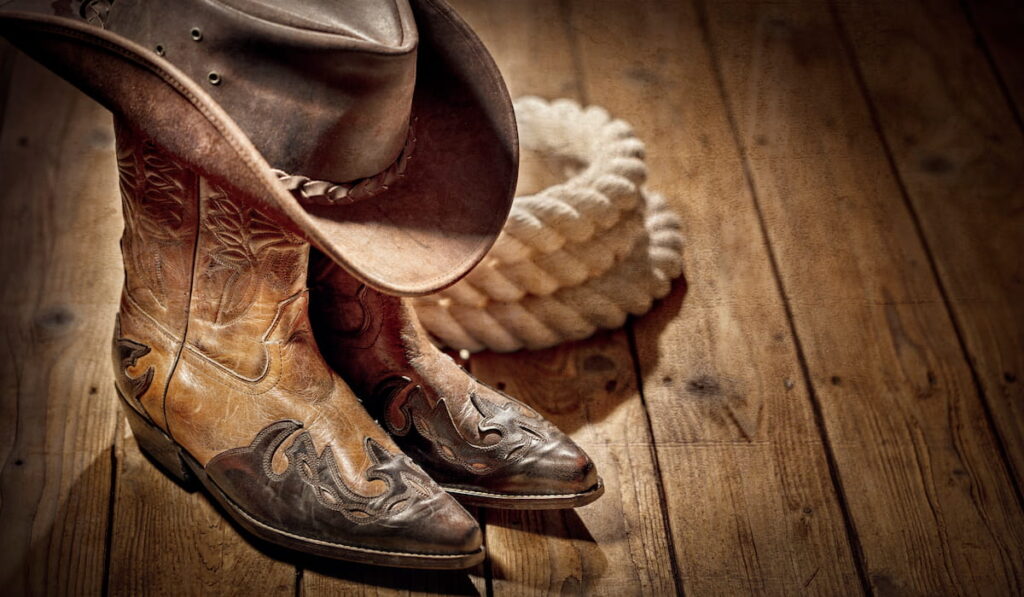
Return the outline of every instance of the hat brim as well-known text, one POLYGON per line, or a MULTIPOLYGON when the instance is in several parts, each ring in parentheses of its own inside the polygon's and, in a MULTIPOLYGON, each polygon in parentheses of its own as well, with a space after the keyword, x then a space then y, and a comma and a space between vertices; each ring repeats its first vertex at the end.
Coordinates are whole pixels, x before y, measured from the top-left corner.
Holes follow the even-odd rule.
POLYGON ((446 4, 437 0, 412 0, 420 41, 412 113, 416 143, 402 178, 369 199, 342 206, 302 206, 282 184, 256 148, 229 115, 197 84, 165 59, 125 38, 74 19, 24 12, 0 12, 0 31, 21 49, 68 80, 209 179, 249 196, 360 280, 385 293, 422 296, 455 283, 483 258, 501 231, 513 199, 518 161, 518 143, 511 101, 495 64, 477 37, 446 4))

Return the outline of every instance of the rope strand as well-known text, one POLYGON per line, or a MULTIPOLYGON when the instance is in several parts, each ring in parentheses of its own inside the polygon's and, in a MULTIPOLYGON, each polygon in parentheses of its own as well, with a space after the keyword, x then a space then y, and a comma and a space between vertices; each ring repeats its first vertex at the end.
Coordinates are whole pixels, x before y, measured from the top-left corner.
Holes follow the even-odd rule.
POLYGON ((671 280, 681 274, 683 244, 679 220, 661 196, 641 190, 647 176, 643 145, 627 122, 613 118, 602 107, 586 107, 564 98, 550 102, 526 96, 514 102, 523 148, 582 165, 581 169, 564 182, 515 199, 505 227, 485 259, 460 282, 434 295, 412 299, 412 303, 425 328, 447 347, 472 351, 489 349, 500 352, 542 348, 570 340, 585 338, 599 329, 621 327, 628 315, 646 313, 653 301, 669 292, 671 280))

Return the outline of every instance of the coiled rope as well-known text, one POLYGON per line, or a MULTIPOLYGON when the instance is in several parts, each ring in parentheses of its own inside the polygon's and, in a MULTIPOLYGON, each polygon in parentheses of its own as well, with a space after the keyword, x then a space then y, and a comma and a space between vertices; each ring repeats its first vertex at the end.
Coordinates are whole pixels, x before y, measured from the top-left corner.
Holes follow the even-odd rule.
POLYGON ((543 348, 566 341, 585 338, 598 330, 622 326, 628 314, 639 315, 649 310, 653 300, 668 294, 671 280, 682 272, 682 242, 679 221, 661 196, 641 190, 646 177, 644 146, 626 122, 613 118, 601 107, 584 108, 569 100, 545 101, 532 96, 515 101, 522 148, 583 164, 582 168, 567 180, 530 196, 516 197, 506 226, 484 261, 457 284, 434 295, 411 301, 424 327, 448 347, 473 351, 488 349, 500 352, 543 348))

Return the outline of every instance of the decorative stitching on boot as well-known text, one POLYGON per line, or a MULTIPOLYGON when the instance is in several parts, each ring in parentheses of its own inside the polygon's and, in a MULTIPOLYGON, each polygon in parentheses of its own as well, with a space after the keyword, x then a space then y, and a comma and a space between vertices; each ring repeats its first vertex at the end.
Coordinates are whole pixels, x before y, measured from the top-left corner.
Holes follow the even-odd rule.
POLYGON ((409 507, 419 497, 428 497, 439 488, 403 454, 393 454, 372 438, 365 438, 364 449, 372 464, 363 475, 369 481, 380 480, 387 486, 379 495, 364 495, 352 489, 343 481, 331 448, 327 446, 318 454, 311 435, 306 431, 300 432, 284 451, 289 464, 283 473, 275 473, 271 467, 274 455, 284 442, 302 427, 302 423, 291 419, 275 422, 262 429, 249 446, 231 449, 215 456, 207 465, 207 470, 217 468, 218 463, 232 457, 238 457, 255 465, 266 479, 252 481, 271 485, 287 483, 291 478, 297 478, 311 489, 316 501, 323 507, 341 514, 350 521, 357 524, 372 523, 397 514, 409 507))
POLYGON ((457 425, 444 398, 439 399, 433 406, 429 405, 424 390, 407 376, 392 376, 379 383, 372 394, 374 404, 382 405, 385 425, 392 434, 401 437, 407 436, 414 425, 421 436, 430 442, 432 451, 440 458, 476 475, 485 475, 521 460, 529 451, 531 445, 544 440, 543 420, 538 419, 538 426, 528 423, 522 410, 512 401, 501 407, 473 392, 468 397, 481 416, 477 426, 481 439, 491 433, 499 435, 498 441, 490 444, 475 443, 466 438, 457 425))
POLYGON ((115 372, 119 386, 127 399, 133 402, 133 406, 142 416, 151 419, 142 405, 141 397, 149 388, 154 377, 154 370, 152 366, 148 367, 143 374, 137 377, 129 376, 127 370, 137 364, 138 359, 150 353, 150 347, 130 339, 122 337, 121 331, 120 314, 115 316, 114 345, 113 349, 115 360, 119 365, 115 372))
POLYGON ((409 409, 409 394, 413 392, 422 392, 422 388, 418 385, 413 384, 411 378, 404 376, 392 376, 381 381, 371 393, 373 405, 383 405, 384 411, 384 423, 389 432, 398 436, 406 436, 412 427, 412 415, 409 409))
POLYGON ((214 323, 227 326, 245 314, 257 299, 258 291, 265 278, 269 281, 273 275, 286 276, 277 283, 283 287, 290 286, 302 270, 298 266, 283 268, 262 267, 269 263, 271 251, 295 252, 293 259, 298 260, 306 244, 297 236, 279 226, 258 210, 244 204, 219 187, 211 185, 212 192, 206 198, 209 206, 201 224, 215 243, 210 251, 211 265, 202 275, 210 277, 225 276, 223 290, 218 298, 214 323))
POLYGON ((121 243, 126 266, 130 266, 137 281, 132 288, 146 288, 159 306, 165 310, 168 306, 168 293, 164 277, 164 256, 159 247, 178 245, 181 241, 180 230, 185 221, 185 202, 188 189, 195 184, 195 175, 181 163, 171 158, 150 140, 137 140, 134 134, 123 130, 118 127, 117 162, 125 228, 121 243))

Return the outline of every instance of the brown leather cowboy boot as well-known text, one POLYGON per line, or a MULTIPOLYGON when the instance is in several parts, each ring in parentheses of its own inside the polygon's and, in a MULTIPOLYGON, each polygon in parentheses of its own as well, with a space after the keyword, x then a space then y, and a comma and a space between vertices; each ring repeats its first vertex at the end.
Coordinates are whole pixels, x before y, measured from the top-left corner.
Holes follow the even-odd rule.
POLYGON ((401 448, 448 491, 467 504, 514 509, 574 508, 591 502, 603 494, 603 485, 590 458, 569 438, 529 406, 478 381, 432 344, 409 306, 400 298, 386 295, 359 282, 315 251, 311 272, 311 312, 314 328, 327 360, 353 388, 369 412, 383 424, 401 448))
POLYGON ((117 147, 125 222, 122 246, 126 276, 113 344, 117 389, 140 447, 183 484, 198 482, 242 527, 262 538, 287 547, 324 556, 378 564, 430 568, 465 568, 482 560, 481 535, 475 520, 406 456, 370 418, 345 383, 330 370, 316 348, 307 313, 308 293, 305 289, 309 245, 263 213, 249 198, 226 190, 200 176, 134 130, 118 124, 117 147))

